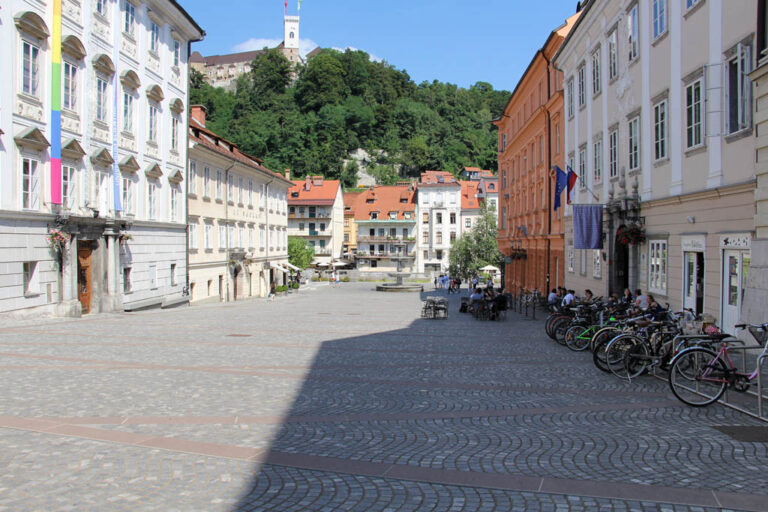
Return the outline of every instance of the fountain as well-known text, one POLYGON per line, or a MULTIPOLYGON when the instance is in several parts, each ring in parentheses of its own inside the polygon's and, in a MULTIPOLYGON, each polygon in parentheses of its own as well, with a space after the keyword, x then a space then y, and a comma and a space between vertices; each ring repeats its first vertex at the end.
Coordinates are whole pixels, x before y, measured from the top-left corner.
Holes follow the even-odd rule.
MULTIPOLYGON (((402 268, 403 260, 407 258, 407 256, 398 256, 390 258, 397 261, 397 270, 398 271, 386 274, 390 277, 395 277, 395 283, 383 283, 376 286, 376 291, 391 292, 423 292, 423 285, 419 283, 404 283, 404 278, 410 277, 411 272, 404 272, 402 268)), ((408 246, 405 244, 399 244, 402 245, 408 246)))

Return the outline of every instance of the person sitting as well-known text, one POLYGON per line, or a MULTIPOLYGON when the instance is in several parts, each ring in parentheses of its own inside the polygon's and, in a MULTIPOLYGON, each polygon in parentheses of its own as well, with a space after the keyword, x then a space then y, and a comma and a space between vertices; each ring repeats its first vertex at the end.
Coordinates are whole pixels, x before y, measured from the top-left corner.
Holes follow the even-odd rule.
POLYGON ((470 306, 477 302, 481 302, 484 300, 484 296, 480 289, 481 288, 475 288, 474 292, 470 295, 470 306))
POLYGON ((589 289, 585 289, 585 294, 583 300, 584 303, 587 304, 591 303, 593 299, 593 294, 591 290, 589 289))
POLYGON ((652 315, 653 320, 663 320, 666 315, 667 311, 658 304, 655 300, 653 295, 649 294, 647 297, 648 299, 648 308, 646 309, 646 313, 652 315))
POLYGON ((648 307, 648 297, 642 294, 641 289, 636 289, 636 298, 634 303, 635 307, 641 310, 646 310, 648 307))
POLYGON ((554 287, 549 294, 548 297, 548 303, 549 305, 553 305, 557 303, 558 299, 558 295, 557 291, 554 287))
POLYGON ((563 299, 561 305, 565 307, 570 306, 573 302, 575 299, 575 291, 571 289, 569 289, 563 299))
POLYGON ((622 297, 621 301, 624 303, 629 304, 634 304, 634 298, 629 288, 625 288, 622 297))

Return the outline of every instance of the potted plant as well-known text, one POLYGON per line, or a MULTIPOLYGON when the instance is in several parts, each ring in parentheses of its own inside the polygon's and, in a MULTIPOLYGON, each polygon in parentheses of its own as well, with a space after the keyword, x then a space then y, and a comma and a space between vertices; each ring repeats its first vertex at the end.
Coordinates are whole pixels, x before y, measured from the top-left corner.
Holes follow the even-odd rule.
POLYGON ((66 246, 69 240, 69 235, 63 231, 54 227, 53 229, 50 229, 47 235, 47 240, 50 247, 56 252, 62 252, 66 246))
POLYGON ((632 245, 644 243, 646 240, 646 236, 642 227, 635 224, 632 224, 620 227, 617 232, 616 239, 619 244, 624 245, 632 245))
POLYGON ((127 233, 120 233, 118 238, 120 243, 123 244, 127 243, 128 241, 133 240, 133 236, 131 234, 127 233))

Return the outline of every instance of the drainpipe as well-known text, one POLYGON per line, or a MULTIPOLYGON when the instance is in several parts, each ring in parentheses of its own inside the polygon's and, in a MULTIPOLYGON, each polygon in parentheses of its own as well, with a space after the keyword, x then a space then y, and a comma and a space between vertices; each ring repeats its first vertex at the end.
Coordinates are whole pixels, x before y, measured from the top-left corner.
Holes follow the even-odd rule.
POLYGON ((227 270, 225 274, 226 298, 226 302, 229 302, 229 298, 230 290, 229 286, 230 282, 229 276, 230 272, 229 267, 230 249, 229 245, 230 235, 230 230, 228 213, 229 199, 229 176, 230 170, 237 164, 234 161, 229 167, 225 169, 224 174, 225 198, 224 197, 225 205, 225 224, 226 228, 225 239, 225 252, 227 259, 225 266, 227 270))
MULTIPOLYGON (((270 263, 269 259, 270 253, 270 249, 269 245, 270 241, 269 236, 270 229, 269 220, 269 202, 270 184, 275 180, 272 178, 266 183, 265 192, 266 196, 265 203, 265 236, 267 239, 265 242, 266 255, 266 259, 268 266, 270 263)), ((270 287, 272 283, 272 280, 270 277, 268 284, 270 287)), ((272 270, 268 269, 270 275, 272 270)))
MULTIPOLYGON (((548 107, 545 107, 546 110, 547 136, 547 211, 548 227, 547 232, 546 255, 547 261, 546 286, 545 293, 548 294, 551 287, 551 245, 552 223, 552 195, 551 178, 550 174, 552 167, 552 137, 551 114, 548 107)), ((551 97, 551 75, 550 71, 551 63, 542 50, 541 54, 547 64, 547 103, 551 97)))
MULTIPOLYGON (((185 194, 185 214, 186 224, 185 229, 186 237, 185 235, 186 244, 185 257, 186 279, 185 287, 191 299, 190 283, 189 230, 188 214, 189 208, 189 201, 188 194, 185 194)), ((189 120, 191 116, 190 96, 190 75, 189 68, 186 77, 186 93, 187 109, 185 146, 186 150, 186 174, 188 180, 189 178, 189 134, 190 130, 189 125, 189 120)), ((189 57, 191 54, 191 43, 196 42, 203 41, 203 37, 187 41, 187 66, 190 67, 189 57)))

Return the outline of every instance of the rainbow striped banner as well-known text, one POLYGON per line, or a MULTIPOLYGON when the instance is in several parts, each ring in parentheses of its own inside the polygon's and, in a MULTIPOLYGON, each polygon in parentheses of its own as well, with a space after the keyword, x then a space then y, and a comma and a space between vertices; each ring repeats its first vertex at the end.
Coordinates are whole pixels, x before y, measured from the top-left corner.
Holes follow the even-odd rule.
POLYGON ((61 69, 62 65, 61 58, 61 0, 53 0, 53 21, 51 46, 52 52, 51 95, 51 145, 50 149, 51 165, 50 175, 51 191, 51 204, 62 205, 62 180, 61 147, 62 142, 61 131, 61 100, 62 84, 61 69))

